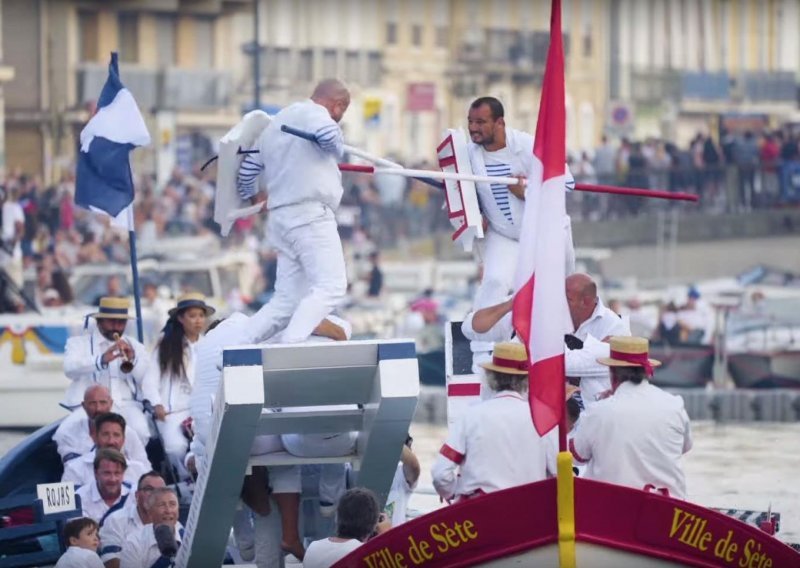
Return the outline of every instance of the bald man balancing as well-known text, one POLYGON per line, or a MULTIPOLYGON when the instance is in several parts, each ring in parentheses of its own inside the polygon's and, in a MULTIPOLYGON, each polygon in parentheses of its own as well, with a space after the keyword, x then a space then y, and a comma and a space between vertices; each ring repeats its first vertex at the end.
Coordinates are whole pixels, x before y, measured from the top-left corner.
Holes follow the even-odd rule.
POLYGON ((283 343, 295 343, 305 341, 319 324, 344 299, 347 284, 344 258, 334 213, 338 207, 343 193, 338 162, 343 154, 343 134, 339 124, 350 103, 349 91, 342 82, 328 78, 317 85, 310 99, 292 104, 279 112, 260 136, 253 149, 258 151, 248 155, 241 164, 237 180, 238 192, 243 199, 255 197, 259 190, 259 177, 268 190, 268 239, 278 252, 276 290, 268 305, 253 317, 259 319, 255 324, 264 331, 262 341, 284 329, 283 343), (314 133, 318 143, 280 132, 283 125, 314 133))

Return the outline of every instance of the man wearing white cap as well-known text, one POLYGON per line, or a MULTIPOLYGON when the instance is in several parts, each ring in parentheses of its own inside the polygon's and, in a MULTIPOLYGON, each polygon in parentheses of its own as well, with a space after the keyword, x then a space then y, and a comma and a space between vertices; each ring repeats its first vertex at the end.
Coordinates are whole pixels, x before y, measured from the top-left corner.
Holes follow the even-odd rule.
POLYGON ((611 369, 612 395, 588 408, 581 416, 579 425, 570 444, 570 449, 576 461, 589 464, 583 477, 630 487, 661 492, 682 499, 686 497, 685 478, 679 458, 692 448, 690 423, 681 397, 670 394, 651 384, 648 379, 653 376, 653 368, 660 365, 659 361, 648 358, 649 343, 647 339, 635 337, 611 337, 610 342, 610 356, 597 360, 611 369))
POLYGON ((157 396, 157 385, 146 383, 145 378, 149 361, 145 347, 135 339, 124 334, 128 319, 133 319, 128 313, 130 303, 127 298, 113 297, 104 297, 100 299, 99 311, 86 316, 96 318, 97 326, 90 333, 69 338, 65 346, 64 373, 71 382, 61 405, 72 410, 81 404, 86 389, 93 384, 100 384, 108 388, 114 401, 118 404, 120 412, 145 444, 150 438, 149 425, 143 413, 141 401, 157 396))
POLYGON ((443 499, 468 499, 474 496, 545 479, 548 473, 555 474, 555 458, 546 439, 538 435, 532 423, 527 395, 528 358, 525 347, 518 343, 498 343, 495 347, 492 361, 482 365, 488 372, 488 379, 495 393, 494 397, 472 407, 452 428, 432 468, 433 485, 443 499))

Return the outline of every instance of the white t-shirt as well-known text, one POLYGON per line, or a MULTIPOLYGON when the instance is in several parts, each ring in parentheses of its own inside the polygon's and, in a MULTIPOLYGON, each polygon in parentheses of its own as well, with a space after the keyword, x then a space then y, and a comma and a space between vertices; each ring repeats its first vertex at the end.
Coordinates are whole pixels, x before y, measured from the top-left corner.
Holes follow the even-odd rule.
MULTIPOLYGON (((24 223, 25 219, 24 211, 22 207, 19 203, 6 201, 2 206, 2 225, 0 228, 0 236, 3 241, 11 241, 16 235, 16 223, 20 222, 24 223)), ((13 254, 14 258, 21 258, 21 250, 20 243, 16 242, 13 254)))
POLYGON ((328 568, 357 548, 362 544, 359 540, 352 539, 342 542, 336 542, 327 538, 312 542, 306 551, 303 563, 303 568, 328 568))
POLYGON ((96 552, 76 546, 70 546, 64 554, 59 559, 54 568, 104 568, 103 564, 96 552))
POLYGON ((403 471, 403 464, 399 463, 393 479, 392 485, 389 492, 384 512, 391 520, 392 528, 404 523, 407 519, 407 506, 408 500, 417 484, 410 485, 407 480, 403 471))

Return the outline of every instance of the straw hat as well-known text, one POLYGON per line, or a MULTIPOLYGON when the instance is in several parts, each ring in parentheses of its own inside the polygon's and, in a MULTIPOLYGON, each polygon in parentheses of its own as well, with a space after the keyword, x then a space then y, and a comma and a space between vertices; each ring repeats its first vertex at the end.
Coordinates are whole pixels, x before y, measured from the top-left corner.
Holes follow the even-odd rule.
POLYGON ((99 311, 87 315, 96 319, 136 319, 128 315, 128 311, 130 306, 130 301, 128 298, 116 297, 101 297, 99 304, 99 311))
POLYGON ((482 367, 488 370, 498 372, 517 375, 527 375, 529 367, 527 353, 525 347, 519 343, 506 342, 504 343, 497 343, 494 348, 492 362, 480 364, 482 367))
POLYGON ((174 317, 179 311, 195 307, 202 308, 205 312, 207 317, 212 315, 216 310, 205 302, 205 297, 203 294, 196 292, 191 292, 182 295, 178 298, 176 306, 168 311, 169 317, 174 317))
POLYGON ((648 358, 649 346, 649 340, 639 337, 614 336, 610 338, 610 357, 598 358, 597 361, 602 364, 607 366, 636 367, 636 366, 647 367, 646 361, 652 367, 656 367, 661 365, 660 361, 648 358))

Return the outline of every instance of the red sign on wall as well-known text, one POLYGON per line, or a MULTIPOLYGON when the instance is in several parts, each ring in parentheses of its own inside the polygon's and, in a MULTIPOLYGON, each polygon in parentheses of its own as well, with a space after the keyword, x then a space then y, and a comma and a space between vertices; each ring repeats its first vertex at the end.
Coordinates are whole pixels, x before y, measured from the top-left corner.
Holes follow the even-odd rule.
POLYGON ((406 110, 414 112, 427 111, 431 111, 435 110, 435 100, 436 88, 434 83, 430 82, 421 82, 419 83, 410 83, 407 88, 407 93, 406 110))

